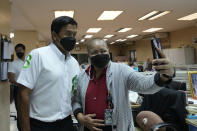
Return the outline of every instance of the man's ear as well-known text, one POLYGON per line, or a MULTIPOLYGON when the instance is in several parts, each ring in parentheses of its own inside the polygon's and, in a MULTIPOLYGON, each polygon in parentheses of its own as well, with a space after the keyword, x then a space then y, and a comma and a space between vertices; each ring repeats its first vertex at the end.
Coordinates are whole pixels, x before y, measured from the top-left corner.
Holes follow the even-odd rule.
POLYGON ((51 34, 52 36, 52 40, 55 41, 57 40, 57 36, 56 32, 52 31, 51 34))

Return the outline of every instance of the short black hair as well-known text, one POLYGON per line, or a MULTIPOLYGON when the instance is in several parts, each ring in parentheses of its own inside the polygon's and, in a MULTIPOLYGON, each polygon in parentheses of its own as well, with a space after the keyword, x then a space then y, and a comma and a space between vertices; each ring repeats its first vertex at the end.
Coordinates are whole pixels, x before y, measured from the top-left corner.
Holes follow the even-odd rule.
POLYGON ((16 49, 21 47, 21 49, 22 47, 24 51, 25 49, 25 45, 21 43, 17 44, 15 47, 15 52, 16 50, 16 49))
POLYGON ((75 25, 77 26, 77 22, 72 18, 67 16, 61 16, 59 17, 58 17, 52 21, 51 28, 51 32, 53 32, 53 31, 57 33, 58 35, 62 27, 68 25, 68 24, 75 25))

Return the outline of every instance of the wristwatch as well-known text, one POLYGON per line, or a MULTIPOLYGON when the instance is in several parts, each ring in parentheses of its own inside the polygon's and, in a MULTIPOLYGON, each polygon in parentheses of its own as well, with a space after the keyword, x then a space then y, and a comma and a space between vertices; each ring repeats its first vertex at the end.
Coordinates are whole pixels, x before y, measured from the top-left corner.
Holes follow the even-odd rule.
POLYGON ((164 86, 169 84, 170 83, 171 83, 173 77, 174 79, 176 72, 174 67, 174 72, 173 76, 169 76, 165 74, 162 74, 162 76, 165 76, 163 77, 168 78, 168 80, 164 82, 164 81, 161 80, 160 75, 159 73, 156 73, 154 79, 155 83, 159 86, 164 86))

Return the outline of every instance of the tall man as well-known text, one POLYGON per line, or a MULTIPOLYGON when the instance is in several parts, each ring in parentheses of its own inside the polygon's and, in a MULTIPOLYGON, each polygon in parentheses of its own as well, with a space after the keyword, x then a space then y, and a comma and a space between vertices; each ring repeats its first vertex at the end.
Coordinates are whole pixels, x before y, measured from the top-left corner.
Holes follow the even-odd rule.
POLYGON ((72 121, 71 116, 72 110, 71 103, 72 79, 76 77, 80 70, 78 63, 69 53, 75 46, 76 41, 75 37, 77 32, 77 22, 73 19, 69 17, 63 16, 54 19, 51 25, 51 33, 53 42, 48 46, 36 49, 32 51, 28 56, 21 72, 17 81, 20 85, 18 99, 20 105, 19 108, 19 113, 22 131, 73 131, 72 121))

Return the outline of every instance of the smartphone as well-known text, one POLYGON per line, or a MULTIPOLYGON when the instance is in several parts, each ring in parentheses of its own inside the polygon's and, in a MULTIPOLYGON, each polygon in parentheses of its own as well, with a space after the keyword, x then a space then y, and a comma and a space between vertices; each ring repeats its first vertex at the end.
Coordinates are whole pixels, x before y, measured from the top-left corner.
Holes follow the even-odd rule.
POLYGON ((151 39, 151 44, 153 56, 154 59, 158 59, 161 58, 161 57, 157 50, 155 49, 158 48, 161 50, 162 49, 161 44, 159 40, 160 39, 154 38, 151 39))

